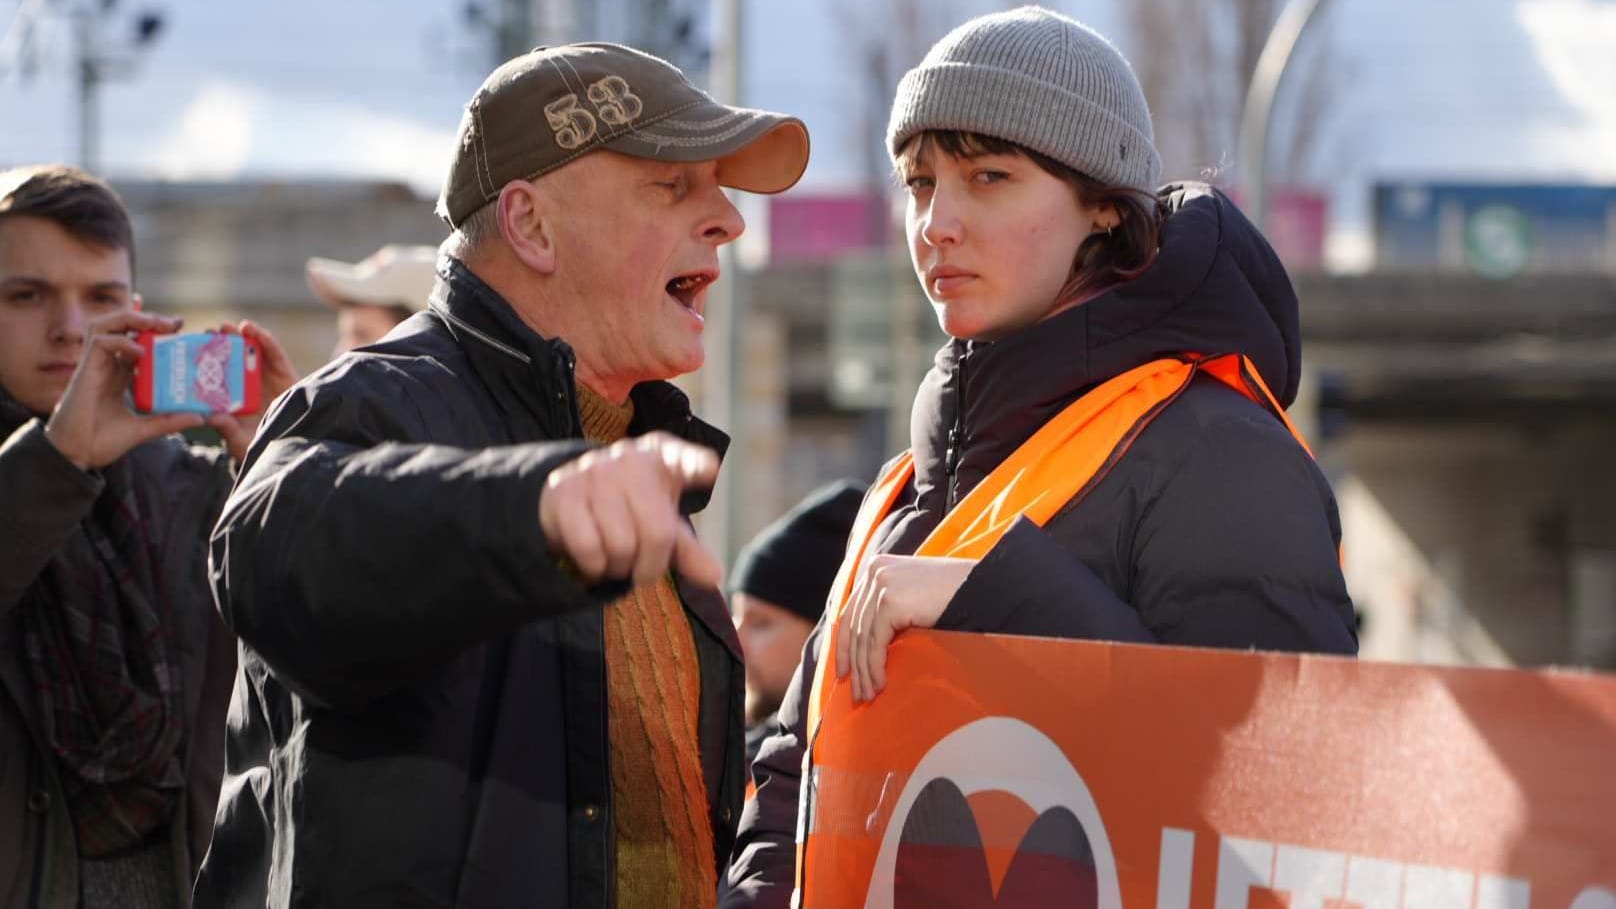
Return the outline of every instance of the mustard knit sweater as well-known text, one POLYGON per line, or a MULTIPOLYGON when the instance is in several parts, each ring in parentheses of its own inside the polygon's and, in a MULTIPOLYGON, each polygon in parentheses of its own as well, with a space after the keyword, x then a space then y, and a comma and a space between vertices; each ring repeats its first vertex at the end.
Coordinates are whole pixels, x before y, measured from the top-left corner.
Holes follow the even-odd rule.
MULTIPOLYGON (((657 584, 638 587, 605 609, 604 620, 616 854, 616 906, 622 909, 669 907, 709 909, 717 904, 714 848, 698 742, 700 676, 690 626, 670 576, 665 575, 657 584)), ((586 438, 604 445, 626 437, 633 404, 615 405, 579 384, 578 397, 586 438)))

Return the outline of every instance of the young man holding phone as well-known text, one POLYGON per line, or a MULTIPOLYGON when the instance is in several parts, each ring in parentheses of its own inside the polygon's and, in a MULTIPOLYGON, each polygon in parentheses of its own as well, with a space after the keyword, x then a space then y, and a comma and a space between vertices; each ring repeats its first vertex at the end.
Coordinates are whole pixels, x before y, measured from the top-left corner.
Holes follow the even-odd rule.
MULTIPOLYGON (((141 351, 131 332, 173 333, 179 320, 140 312, 134 285, 129 215, 106 183, 67 166, 44 166, 0 172, 0 905, 30 907, 183 907, 208 841, 222 771, 224 720, 235 664, 235 645, 213 609, 206 578, 206 540, 231 482, 229 461, 241 458, 257 420, 226 415, 137 414, 126 403, 132 366, 141 351), (207 423, 219 431, 230 451, 192 447, 170 434, 207 423)), ((288 362, 270 335, 246 322, 228 329, 254 338, 266 357, 263 392, 272 396, 296 380, 288 362)))

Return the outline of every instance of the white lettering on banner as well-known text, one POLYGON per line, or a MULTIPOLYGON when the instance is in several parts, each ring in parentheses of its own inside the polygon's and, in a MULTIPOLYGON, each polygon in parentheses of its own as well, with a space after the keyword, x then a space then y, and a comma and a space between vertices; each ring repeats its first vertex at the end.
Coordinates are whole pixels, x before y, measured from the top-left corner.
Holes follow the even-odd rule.
POLYGON ((1601 887, 1590 887, 1582 892, 1572 903, 1570 909, 1616 909, 1616 893, 1601 887))
POLYGON ((1224 836, 1220 844, 1216 891, 1215 909, 1246 909, 1250 888, 1254 886, 1266 887, 1270 885, 1275 851, 1273 844, 1261 841, 1224 836))
POLYGON ((1474 888, 1474 875, 1464 871, 1420 865, 1410 865, 1405 868, 1402 905, 1404 909, 1471 909, 1471 899, 1474 888))
POLYGON ((1324 909, 1325 900, 1339 901, 1343 895, 1347 857, 1341 853, 1282 844, 1278 849, 1274 869, 1273 888, 1291 893, 1290 909, 1324 909))
POLYGON ((1348 868, 1346 890, 1346 899, 1368 909, 1398 909, 1402 880, 1402 864, 1391 861, 1354 857, 1348 868))
MULTIPOLYGON (((1424 865, 1412 865, 1334 851, 1228 836, 1220 838, 1214 909, 1248 909, 1252 887, 1288 892, 1290 909, 1325 909, 1327 903, 1350 902, 1363 909, 1530 909, 1531 884, 1523 879, 1424 865)), ((1195 834, 1187 829, 1163 828, 1158 876, 1157 909, 1187 909, 1190 903, 1195 834)), ((1568 909, 1616 909, 1616 894, 1599 886, 1585 889, 1568 909)))
POLYGON ((1194 834, 1190 831, 1173 828, 1164 828, 1162 835, 1161 856, 1158 879, 1157 909, 1189 909, 1191 875, 1193 868, 1194 834))
POLYGON ((880 844, 863 909, 891 909, 895 905, 893 884, 901 835, 910 812, 923 788, 937 778, 953 782, 967 798, 980 791, 1004 791, 1018 798, 1038 816, 1058 806, 1077 820, 1090 847, 1096 887, 1096 909, 1123 909, 1116 861, 1100 812, 1086 783, 1058 746, 1029 723, 1009 717, 987 717, 967 723, 937 741, 915 765, 895 800, 880 844))
POLYGON ((1491 876, 1483 876, 1478 886, 1475 903, 1476 909, 1529 909, 1530 901, 1530 884, 1524 880, 1491 876))

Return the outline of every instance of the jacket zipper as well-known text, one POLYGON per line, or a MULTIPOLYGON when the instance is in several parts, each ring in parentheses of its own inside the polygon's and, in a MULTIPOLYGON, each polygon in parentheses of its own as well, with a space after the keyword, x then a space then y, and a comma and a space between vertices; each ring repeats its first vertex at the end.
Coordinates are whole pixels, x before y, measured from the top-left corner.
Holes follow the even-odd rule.
POLYGON ((565 428, 565 435, 580 439, 584 435, 576 397, 575 356, 570 349, 563 347, 554 351, 561 378, 560 388, 556 391, 553 405, 560 424, 565 428))
MULTIPOLYGON (((549 404, 557 424, 565 428, 562 437, 583 438, 584 434, 576 398, 575 356, 569 347, 559 345, 551 350, 559 372, 560 385, 549 404)), ((600 796, 601 812, 598 823, 602 847, 604 880, 603 887, 607 905, 615 905, 615 855, 610 833, 614 808, 611 786, 611 757, 608 725, 603 723, 600 732, 600 753, 605 756, 604 776, 606 785, 600 796)), ((603 622, 598 640, 602 658, 597 679, 604 698, 609 684, 604 658, 606 646, 603 622)))
MULTIPOLYGON (((604 887, 607 905, 616 905, 615 851, 613 837, 615 807, 611 782, 611 753, 608 721, 600 727, 600 753, 605 756, 604 778, 606 782, 601 799, 603 808, 599 821, 604 861, 604 887)), ((575 355, 569 347, 562 347, 555 352, 561 368, 562 390, 557 393, 560 414, 572 437, 584 438, 581 416, 577 403, 575 355)), ((600 626, 599 644, 602 657, 598 677, 603 697, 608 696, 609 680, 605 661, 606 649, 604 622, 600 626)))
POLYGON ((966 387, 965 374, 970 353, 968 349, 961 358, 953 379, 955 386, 955 412, 953 424, 949 431, 945 459, 945 472, 947 485, 946 506, 945 513, 951 512, 957 501, 957 476, 959 464, 962 457, 963 437, 963 417, 965 410, 965 399, 966 387))

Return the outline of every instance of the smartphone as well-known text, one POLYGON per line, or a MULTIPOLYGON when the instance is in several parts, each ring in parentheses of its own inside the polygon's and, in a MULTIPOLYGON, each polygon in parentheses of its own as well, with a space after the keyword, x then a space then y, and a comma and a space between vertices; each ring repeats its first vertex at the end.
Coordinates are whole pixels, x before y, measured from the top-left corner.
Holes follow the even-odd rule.
POLYGON ((179 334, 158 334, 144 331, 135 338, 144 350, 134 372, 132 389, 137 410, 146 413, 166 413, 181 412, 251 414, 260 410, 260 353, 255 343, 239 335, 214 332, 179 334))

